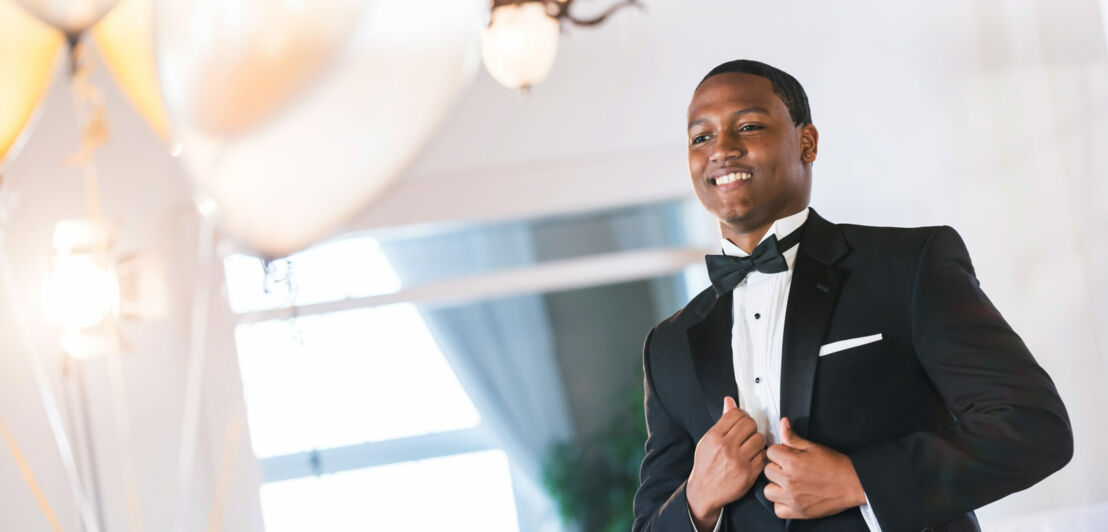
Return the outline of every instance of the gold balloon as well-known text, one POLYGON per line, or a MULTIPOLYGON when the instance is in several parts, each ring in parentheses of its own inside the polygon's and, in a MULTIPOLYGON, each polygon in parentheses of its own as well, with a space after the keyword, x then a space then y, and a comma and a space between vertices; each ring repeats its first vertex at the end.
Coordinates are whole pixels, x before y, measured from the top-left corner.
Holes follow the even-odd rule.
POLYGON ((8 0, 0 0, 0 163, 13 154, 13 148, 49 86, 55 68, 56 58, 63 41, 62 35, 36 19, 8 0))
POLYGON ((93 28, 92 35, 109 70, 126 95, 156 133, 166 141, 169 136, 169 121, 158 82, 154 56, 153 33, 152 0, 123 0, 93 28))

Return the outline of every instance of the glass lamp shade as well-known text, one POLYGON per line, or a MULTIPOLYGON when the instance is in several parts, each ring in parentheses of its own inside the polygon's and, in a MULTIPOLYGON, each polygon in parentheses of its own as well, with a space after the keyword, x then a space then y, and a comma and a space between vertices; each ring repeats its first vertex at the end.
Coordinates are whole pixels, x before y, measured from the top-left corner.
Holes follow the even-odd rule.
POLYGON ((72 358, 81 360, 101 357, 119 352, 119 346, 118 337, 109 326, 96 326, 98 327, 80 329, 72 328, 66 328, 61 337, 61 345, 64 351, 69 354, 72 358))
POLYGON ((53 274, 47 285, 47 309, 68 327, 81 328, 94 326, 113 314, 119 303, 119 288, 114 274, 93 255, 82 254, 61 256, 56 259, 53 274))
POLYGON ((544 2, 526 2, 521 4, 502 5, 492 9, 490 26, 482 34, 482 55, 485 66, 494 79, 508 88, 525 89, 543 80, 548 74, 553 66, 558 44, 559 22, 548 14, 544 2))
POLYGON ((69 328, 87 328, 98 324, 115 313, 119 304, 119 285, 109 257, 105 253, 110 245, 112 229, 108 224, 88 219, 61 220, 54 230, 54 245, 56 252, 52 274, 46 285, 46 308, 69 328))
POLYGON ((88 219, 67 219, 57 222, 53 236, 53 243, 56 253, 62 256, 71 254, 94 253, 98 250, 111 248, 114 229, 109 223, 88 219))

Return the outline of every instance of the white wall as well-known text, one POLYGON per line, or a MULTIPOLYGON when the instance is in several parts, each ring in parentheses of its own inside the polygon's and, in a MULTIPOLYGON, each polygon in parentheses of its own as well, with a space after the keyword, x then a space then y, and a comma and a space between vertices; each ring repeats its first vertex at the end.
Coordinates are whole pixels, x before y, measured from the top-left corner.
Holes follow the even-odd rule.
MULTIPOLYGON (((704 72, 721 61, 739 57, 759 58, 795 74, 807 88, 821 136, 813 205, 832 220, 888 225, 951 224, 965 236, 984 288, 1054 378, 1070 411, 1077 439, 1074 461, 1055 477, 982 511, 986 524, 1032 513, 1108 502, 1108 432, 1101 409, 1108 399, 1103 383, 1108 376, 1108 256, 1099 233, 1108 228, 1108 187, 1102 146, 1108 145, 1108 56, 1100 9, 1094 0, 879 2, 654 0, 645 13, 622 12, 597 29, 569 28, 551 77, 523 100, 481 74, 399 186, 350 225, 354 229, 518 217, 689 196, 684 160, 684 112, 690 92, 704 72)), ((96 79, 108 92, 112 138, 100 155, 106 214, 122 222, 118 251, 157 250, 167 258, 172 313, 168 322, 129 327, 134 353, 124 361, 144 519, 148 530, 168 530, 172 508, 192 272, 192 231, 187 180, 102 72, 96 79)), ((62 162, 77 146, 69 92, 59 79, 42 109, 42 118, 22 153, 5 171, 5 185, 22 200, 4 225, 24 301, 34 301, 46 269, 52 228, 57 219, 84 214, 79 177, 62 162)), ((8 309, 0 306, 0 409, 67 530, 77 529, 71 497, 8 309)), ((227 418, 242 404, 226 309, 214 306, 204 419, 190 530, 205 528, 227 418)), ((102 363, 89 363, 87 369, 107 517, 113 530, 127 529, 102 363)), ((9 455, 0 450, 0 530, 48 530, 9 455)), ((256 487, 259 477, 245 438, 238 450, 225 530, 261 530, 256 487)), ((54 331, 37 318, 36 339, 53 374, 60 370, 54 331)))

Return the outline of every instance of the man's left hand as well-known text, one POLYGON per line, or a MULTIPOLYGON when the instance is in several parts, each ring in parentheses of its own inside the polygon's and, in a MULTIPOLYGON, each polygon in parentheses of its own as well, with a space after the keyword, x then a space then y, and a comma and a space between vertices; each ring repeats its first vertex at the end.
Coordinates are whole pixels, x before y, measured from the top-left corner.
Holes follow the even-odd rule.
POLYGON ((763 471, 770 482, 764 490, 766 498, 774 503, 776 516, 783 519, 811 519, 835 514, 847 509, 867 503, 865 495, 851 460, 845 455, 825 446, 803 439, 793 431, 787 418, 782 418, 779 425, 782 443, 770 446, 767 452, 768 463, 763 471))

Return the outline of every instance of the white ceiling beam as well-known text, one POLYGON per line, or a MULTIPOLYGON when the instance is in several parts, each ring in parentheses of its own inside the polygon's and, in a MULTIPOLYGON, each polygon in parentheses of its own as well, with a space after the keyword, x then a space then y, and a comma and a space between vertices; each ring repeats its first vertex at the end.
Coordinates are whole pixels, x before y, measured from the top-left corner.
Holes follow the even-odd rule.
POLYGON ((443 281, 426 283, 405 288, 393 293, 245 313, 239 316, 238 323, 248 323, 402 303, 417 303, 425 306, 434 307, 527 294, 553 292, 653 278, 678 272, 690 265, 702 262, 705 252, 702 248, 659 248, 595 255, 578 258, 546 262, 527 267, 497 270, 478 275, 460 277, 443 281))

